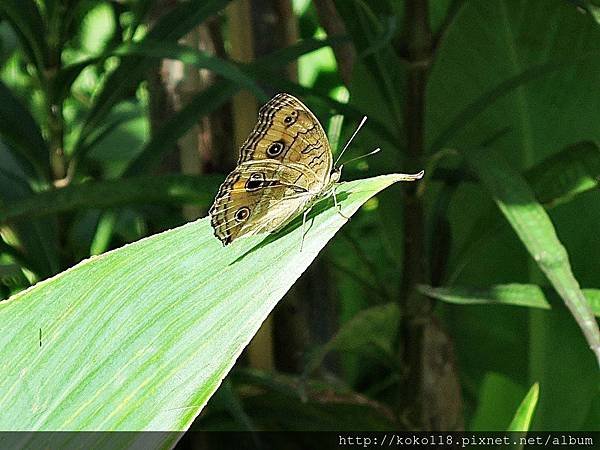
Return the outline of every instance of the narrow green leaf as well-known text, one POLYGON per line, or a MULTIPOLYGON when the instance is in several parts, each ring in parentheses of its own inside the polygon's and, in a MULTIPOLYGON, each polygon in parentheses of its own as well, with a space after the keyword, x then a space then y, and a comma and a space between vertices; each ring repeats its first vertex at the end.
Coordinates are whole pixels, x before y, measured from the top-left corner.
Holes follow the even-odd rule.
POLYGON ((28 197, 17 200, 0 207, 0 223, 12 222, 25 219, 29 221, 33 218, 86 208, 111 208, 131 204, 151 204, 155 203, 176 204, 193 204, 205 207, 209 206, 223 177, 219 175, 190 176, 182 175, 163 175, 90 182, 32 194, 28 197))
POLYGON ((100 215, 94 236, 90 246, 90 255, 98 255, 109 250, 110 241, 112 237, 117 219, 117 215, 115 211, 108 211, 100 215))
MULTIPOLYGON (((0 375, 0 430, 187 430, 274 306, 346 220, 329 199, 316 205, 309 217, 302 252, 300 246, 302 235, 301 216, 277 234, 243 238, 224 248, 214 236, 208 218, 159 234, 85 261, 53 278, 46 280, 0 304, 0 323, 5 324, 0 339, 0 375)), ((368 199, 384 188, 402 179, 401 175, 388 175, 369 179, 339 184, 337 195, 345 215, 352 215, 368 199)), ((178 436, 157 434, 153 447, 171 447, 178 436)), ((49 435, 31 434, 23 438, 35 440, 21 445, 40 448, 49 435)), ((108 447, 115 434, 106 434, 96 447, 108 447)), ((132 442, 143 437, 131 434, 132 442)), ((65 448, 59 443, 54 443, 53 448, 65 448)))
MULTIPOLYGON (((127 170, 126 174, 131 176, 146 173, 158 164, 167 151, 173 147, 173 143, 187 131, 197 121, 200 116, 205 115, 215 110, 231 98, 240 89, 239 85, 223 79, 194 96, 184 108, 175 114, 171 118, 144 147, 136 159, 127 170)), ((244 67, 244 72, 264 81, 270 81, 261 76, 260 67, 267 66, 281 67, 295 60, 302 55, 332 44, 336 39, 319 40, 315 39, 302 41, 285 49, 277 51, 263 57, 251 64, 244 67)), ((278 74, 277 79, 281 78, 278 74)))
POLYGON ((149 172, 160 163, 161 159, 169 149, 174 147, 173 143, 196 123, 199 117, 210 113, 225 103, 238 91, 239 87, 230 82, 223 80, 198 93, 178 112, 171 117, 160 129, 156 134, 144 147, 140 153, 125 172, 125 176, 134 176, 149 172))
POLYGON ((489 148, 471 150, 466 153, 467 160, 473 167, 480 179, 539 267, 545 274, 575 318, 600 364, 600 331, 589 304, 586 300, 572 272, 567 252, 559 240, 550 219, 544 209, 536 200, 533 193, 525 180, 498 155, 489 148))
MULTIPOLYGON (((80 145, 105 117, 115 104, 122 100, 125 95, 140 82, 148 68, 156 62, 154 58, 132 57, 123 58, 118 68, 114 70, 104 83, 94 102, 94 105, 88 115, 81 131, 74 151, 76 152, 80 145)), ((188 2, 180 4, 167 14, 163 16, 141 42, 164 41, 174 42, 195 26, 222 10, 229 2, 229 0, 193 0, 188 2)))
POLYGON ((207 69, 253 92, 256 97, 263 101, 268 100, 268 96, 255 80, 242 71, 236 64, 193 48, 175 43, 145 40, 144 42, 124 45, 114 53, 119 56, 140 56, 161 59, 171 59, 178 60, 188 65, 194 66, 201 69, 207 69))
MULTIPOLYGON (((547 299, 547 295, 540 286, 532 284, 500 284, 491 286, 487 288, 481 288, 469 286, 435 287, 424 285, 417 287, 422 294, 447 303, 465 305, 498 304, 530 307, 544 309, 550 309, 551 305, 547 299)), ((582 291, 590 306, 594 315, 600 317, 600 290, 596 289, 583 289, 582 291)))
MULTIPOLYGON (((587 141, 571 145, 547 158, 532 168, 526 171, 525 178, 534 192, 536 198, 546 209, 569 202, 581 194, 598 187, 600 183, 600 147, 596 143, 587 141)), ((497 209, 489 208, 480 217, 472 228, 472 232, 458 254, 455 272, 450 275, 449 279, 450 283, 457 277, 460 271, 469 261, 473 252, 497 233, 506 223, 497 220, 497 209)))
POLYGON ((15 97, 8 87, 0 81, 0 135, 4 141, 8 144, 14 155, 20 162, 29 165, 41 181, 48 178, 47 168, 49 163, 49 154, 48 149, 37 124, 29 112, 19 99, 15 97))
MULTIPOLYGON (((283 92, 288 92, 301 98, 307 98, 311 97, 317 99, 322 103, 335 110, 336 113, 341 114, 351 119, 361 119, 365 114, 354 106, 337 101, 325 93, 321 93, 313 88, 308 88, 293 82, 282 77, 268 68, 264 68, 254 64, 250 70, 270 85, 278 89, 283 92)), ((397 142, 397 137, 386 126, 383 122, 371 117, 369 120, 369 126, 380 135, 391 142, 397 142)))
MULTIPOLYGON (((175 44, 171 46, 162 42, 153 44, 143 41, 134 43, 127 43, 115 49, 111 49, 105 54, 80 61, 62 68, 55 78, 55 83, 59 97, 68 94, 70 87, 75 80, 86 67, 96 64, 111 56, 148 56, 152 58, 169 57, 177 60, 181 54, 183 62, 200 66, 208 55, 202 54, 199 60, 195 60, 194 53, 189 54, 190 47, 175 44), (165 50, 160 49, 164 46, 170 47, 165 50), (148 54, 144 54, 148 45, 148 54)), ((240 84, 251 83, 251 87, 257 94, 256 88, 257 84, 244 72, 253 73, 252 67, 256 65, 262 66, 277 67, 288 64, 303 55, 337 43, 346 41, 347 37, 332 37, 325 39, 304 39, 295 44, 283 49, 279 49, 268 55, 262 56, 256 62, 246 65, 243 71, 236 65, 218 58, 209 58, 208 63, 217 66, 215 72, 229 74, 226 78, 235 80, 238 76, 240 84)), ((259 95, 263 95, 262 90, 259 95)))
MULTIPOLYGON (((60 272, 60 252, 58 251, 57 224, 53 217, 42 221, 34 220, 29 220, 16 224, 11 224, 2 235, 10 244, 16 248, 15 253, 19 255, 18 259, 25 267, 41 277, 48 277, 60 272)), ((30 173, 20 171, 19 165, 15 164, 15 159, 0 139, 0 206, 19 202, 25 198, 34 195, 31 185, 30 173)))
POLYGON ((31 63, 35 65, 37 69, 37 75, 43 77, 48 54, 48 49, 46 40, 45 27, 38 8, 34 0, 3 0, 0 3, 0 16, 5 16, 9 21, 18 35, 22 46, 31 63))
POLYGON ((600 4, 594 4, 594 0, 569 0, 573 3, 582 11, 589 13, 592 18, 600 25, 600 4))
POLYGON ((403 66, 392 46, 392 38, 394 34, 395 21, 389 21, 384 25, 374 11, 374 5, 362 0, 344 1, 337 0, 335 4, 348 29, 357 49, 360 53, 360 57, 366 68, 374 77, 378 81, 377 86, 381 91, 383 97, 389 100, 387 105, 397 125, 403 124, 404 118, 400 107, 402 94, 401 90, 405 84, 403 66))
POLYGON ((590 305, 591 308, 595 315, 600 317, 600 289, 582 289, 583 292, 590 305))
POLYGON ((425 285, 421 285, 417 288, 422 294, 448 303, 464 305, 489 304, 502 304, 531 307, 545 309, 551 308, 542 290, 539 286, 531 284, 504 284, 502 285, 495 285, 488 288, 482 288, 458 286, 446 287, 433 287, 425 285))
POLYGON ((267 55, 261 56, 257 62, 259 66, 278 67, 288 64, 304 55, 320 49, 326 47, 345 42, 346 42, 350 39, 346 36, 334 36, 323 39, 313 38, 301 40, 294 44, 282 49, 278 49, 267 55))
POLYGON ((317 369, 329 352, 334 350, 354 353, 379 358, 383 361, 393 361, 393 344, 398 327, 400 316, 400 312, 397 303, 387 303, 362 310, 351 319, 342 325, 338 331, 326 344, 322 346, 310 357, 303 375, 307 376, 317 369))
MULTIPOLYGON (((514 417, 508 427, 507 431, 512 432, 525 432, 529 430, 538 399, 539 395, 539 383, 534 383, 519 406, 514 417)), ((523 445, 519 445, 513 448, 523 448, 523 445)))
POLYGON ((53 96, 53 100, 57 102, 63 101, 71 92, 72 85, 79 76, 87 67, 95 65, 104 60, 104 57, 92 57, 94 58, 89 58, 61 67, 60 69, 51 80, 52 86, 51 92, 53 96))
POLYGON ((515 408, 523 398, 525 394, 525 390, 511 378, 501 373, 492 371, 486 373, 478 384, 477 399, 477 405, 468 425, 468 430, 475 432, 501 432, 506 430, 507 423, 511 421, 514 416, 515 408))
POLYGON ((598 187, 600 182, 600 148, 596 142, 585 141, 569 146, 544 160, 525 173, 525 178, 529 183, 538 201, 548 208, 570 201, 578 195, 598 187))

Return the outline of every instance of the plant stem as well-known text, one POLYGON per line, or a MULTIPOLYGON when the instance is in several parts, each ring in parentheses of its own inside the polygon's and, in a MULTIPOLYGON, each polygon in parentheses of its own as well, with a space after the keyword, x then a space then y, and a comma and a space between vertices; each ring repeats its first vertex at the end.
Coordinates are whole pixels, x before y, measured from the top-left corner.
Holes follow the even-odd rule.
MULTIPOLYGON (((408 183, 405 187, 404 208, 404 252, 401 294, 402 309, 404 316, 403 325, 404 363, 408 369, 408 375, 401 393, 401 404, 407 405, 410 423, 420 428, 426 425, 423 420, 423 398, 422 385, 423 371, 422 356, 424 349, 424 333, 431 302, 418 294, 414 289, 416 285, 426 281, 426 273, 424 231, 425 225, 423 204, 414 185, 408 183)), ((424 157, 425 107, 426 87, 432 41, 428 17, 428 0, 407 0, 405 3, 404 42, 408 64, 405 112, 408 156, 411 165, 422 166, 424 157)))
POLYGON ((62 112, 63 107, 62 102, 51 102, 47 105, 48 109, 48 127, 50 150, 50 161, 53 178, 58 183, 65 178, 66 172, 66 167, 64 151, 64 144, 63 140, 64 134, 64 120, 62 112))
POLYGON ((48 73, 51 74, 45 87, 46 103, 47 111, 48 139, 50 147, 50 162, 53 178, 57 183, 64 179, 66 174, 66 165, 64 151, 64 131, 63 102, 63 98, 56 98, 54 91, 52 79, 61 69, 61 48, 51 48, 51 59, 49 63, 48 73))
MULTIPOLYGON (((405 188, 404 209, 404 262, 400 301, 404 317, 402 325, 403 347, 402 358, 407 371, 400 393, 400 404, 403 408, 402 412, 410 428, 434 430, 454 430, 462 428, 462 401, 453 352, 453 345, 440 324, 432 315, 433 302, 419 294, 415 288, 417 284, 428 281, 429 277, 425 245, 425 215, 421 192, 416 184, 407 184, 405 188)), ((429 70, 433 56, 433 40, 429 25, 428 0, 405 0, 405 27, 404 44, 408 63, 406 103, 405 108, 408 155, 413 169, 425 167, 425 134, 426 88, 429 70)))
MULTIPOLYGON (((431 54, 432 37, 429 29, 428 10, 428 2, 423 0, 407 0, 405 4, 405 27, 408 65, 407 88, 405 111, 408 153, 411 165, 422 167, 424 163, 425 109, 426 84, 431 54)), ((404 233, 405 259, 402 282, 402 294, 409 317, 416 316, 429 309, 424 307, 421 299, 415 300, 413 294, 415 285, 426 281, 425 249, 424 240, 424 213, 422 200, 418 194, 415 184, 407 184, 404 202, 404 233)))
POLYGON ((44 92, 46 104, 48 141, 50 150, 50 163, 53 179, 57 185, 64 184, 66 173, 66 163, 64 151, 64 140, 65 126, 63 114, 64 98, 57 93, 58 89, 54 81, 56 76, 62 70, 62 54, 65 38, 65 27, 64 23, 67 6, 62 2, 58 2, 46 12, 49 14, 48 21, 47 39, 49 51, 44 74, 39 78, 43 80, 42 85, 44 92))

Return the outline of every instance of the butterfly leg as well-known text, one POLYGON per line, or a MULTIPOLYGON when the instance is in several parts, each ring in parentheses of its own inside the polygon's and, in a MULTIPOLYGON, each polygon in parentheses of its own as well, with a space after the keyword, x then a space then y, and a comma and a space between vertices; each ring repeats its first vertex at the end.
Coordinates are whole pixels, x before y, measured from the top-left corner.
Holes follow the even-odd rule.
POLYGON ((334 201, 334 205, 337 210, 338 214, 340 215, 347 220, 351 220, 349 219, 351 218, 342 213, 341 207, 342 206, 338 203, 337 198, 335 191, 335 185, 332 189, 332 196, 334 201))
POLYGON ((302 227, 301 239, 300 252, 302 252, 303 248, 303 244, 306 231, 305 229, 306 221, 307 217, 310 212, 312 208, 313 207, 309 207, 309 208, 305 210, 303 214, 302 227))

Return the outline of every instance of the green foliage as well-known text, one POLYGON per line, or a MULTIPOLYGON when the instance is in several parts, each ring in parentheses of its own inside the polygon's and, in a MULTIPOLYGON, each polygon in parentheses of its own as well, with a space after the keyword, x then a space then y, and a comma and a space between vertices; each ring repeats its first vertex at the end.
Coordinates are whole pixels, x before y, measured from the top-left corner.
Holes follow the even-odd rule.
POLYGON ((511 422, 508 427, 508 431, 517 431, 519 432, 528 431, 529 429, 538 399, 539 395, 539 386, 536 382, 530 389, 519 406, 512 421, 511 422))
MULTIPOLYGON (((319 2, 294 2, 294 14, 274 28, 289 31, 297 20, 300 39, 289 45, 272 38, 266 51, 258 44, 269 24, 253 24, 256 58, 243 64, 230 57, 237 26, 227 21, 228 0, 152 1, 2 0, 0 4, 0 298, 16 297, 0 304, 0 322, 5 326, 1 383, 15 388, 0 390, 0 423, 9 428, 154 428, 187 429, 271 309, 343 222, 332 208, 319 207, 301 254, 298 221, 279 237, 262 236, 222 250, 205 221, 185 225, 191 204, 203 216, 228 168, 232 137, 231 110, 243 90, 262 103, 276 90, 300 96, 324 123, 336 112, 346 117, 341 136, 350 137, 354 123, 366 114, 370 118, 345 157, 359 156, 378 146, 381 154, 344 167, 345 179, 426 169, 425 179, 411 186, 394 185, 367 201, 309 269, 275 313, 275 370, 258 370, 242 359, 193 426, 202 429, 427 429, 453 413, 448 378, 438 379, 428 356, 444 363, 456 381, 460 418, 453 426, 470 430, 597 430, 600 417, 595 351, 600 358, 598 253, 600 154, 600 14, 597 0, 333 1, 336 14, 322 14, 319 2), (213 139, 200 174, 178 173, 182 139, 200 120, 213 139), (167 59, 211 74, 192 94, 155 83, 159 65, 167 59), (215 37, 215 48, 183 44, 181 38, 201 26, 215 37), (299 82, 282 73, 297 64, 299 82), (217 281, 201 282, 217 272, 231 274, 217 281), (65 377, 43 378, 60 366, 65 377), (124 244, 173 228, 177 228, 122 248, 124 244), (433 335, 448 345, 430 348, 433 335), (23 368, 28 383, 13 383, 23 368), (68 269, 87 257, 117 249, 68 269), (293 319, 282 319, 286 307, 294 310, 293 319), (441 411, 424 400, 439 399, 441 411), (264 298, 250 294, 266 289, 264 298)), ((353 192, 341 201, 352 212, 392 178, 344 185, 353 192)))
POLYGON ((399 310, 397 305, 393 303, 387 303, 362 310, 341 326, 339 331, 325 345, 321 346, 306 364, 305 375, 309 374, 321 365, 328 353, 334 351, 357 354, 364 358, 373 358, 385 364, 394 360, 394 342, 399 323, 399 310))
MULTIPOLYGON (((419 289, 423 294, 449 303, 469 305, 484 304, 500 304, 522 306, 544 309, 550 309, 551 307, 543 290, 537 285, 515 284, 509 284, 505 285, 495 285, 488 288, 479 288, 455 286, 448 288, 435 288, 428 286, 420 286, 419 289)), ((594 315, 600 316, 600 290, 596 289, 583 289, 582 292, 594 315)))
POLYGON ((566 250, 560 242, 551 221, 541 205, 537 203, 532 191, 523 179, 500 158, 492 152, 481 149, 475 149, 466 156, 478 174, 483 184, 489 191, 500 209, 526 247, 532 257, 562 298, 582 329, 591 348, 595 352, 600 366, 600 333, 588 302, 583 295, 578 283, 573 275, 566 250))
MULTIPOLYGON (((225 248, 215 239, 208 218, 151 237, 83 262, 56 277, 46 280, 0 304, 0 321, 14 324, 1 338, 2 360, 12 362, 1 366, 0 428, 28 430, 185 430, 201 410, 273 307, 346 220, 329 199, 316 205, 308 220, 310 225, 300 251, 304 231, 299 218, 277 235, 247 238, 225 248), (52 376, 59 371, 63 376, 52 376)), ((401 177, 391 175, 339 185, 338 194, 343 215, 350 216, 370 197, 401 177)))

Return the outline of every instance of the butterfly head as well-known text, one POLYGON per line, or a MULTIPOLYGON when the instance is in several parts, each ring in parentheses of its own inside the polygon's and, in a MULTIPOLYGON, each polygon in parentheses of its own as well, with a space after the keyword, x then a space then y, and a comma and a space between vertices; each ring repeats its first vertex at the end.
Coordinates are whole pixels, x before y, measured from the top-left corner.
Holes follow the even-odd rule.
POLYGON ((343 167, 343 165, 341 165, 338 167, 333 169, 333 170, 330 176, 330 182, 332 183, 336 183, 340 180, 341 176, 341 172, 343 167))

